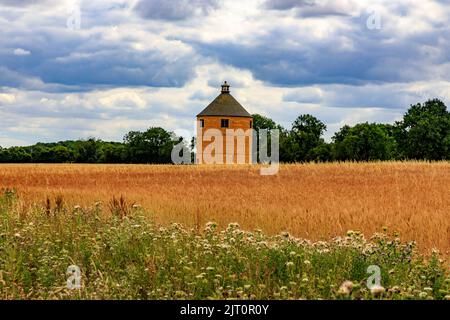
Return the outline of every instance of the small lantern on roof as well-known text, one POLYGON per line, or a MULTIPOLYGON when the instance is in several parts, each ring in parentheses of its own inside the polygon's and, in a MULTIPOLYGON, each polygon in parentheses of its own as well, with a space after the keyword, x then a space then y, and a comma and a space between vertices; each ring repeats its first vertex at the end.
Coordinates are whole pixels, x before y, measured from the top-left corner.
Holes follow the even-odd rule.
POLYGON ((222 88, 221 92, 224 93, 229 93, 230 91, 230 85, 226 82, 228 81, 224 81, 223 85, 222 83, 222 88))

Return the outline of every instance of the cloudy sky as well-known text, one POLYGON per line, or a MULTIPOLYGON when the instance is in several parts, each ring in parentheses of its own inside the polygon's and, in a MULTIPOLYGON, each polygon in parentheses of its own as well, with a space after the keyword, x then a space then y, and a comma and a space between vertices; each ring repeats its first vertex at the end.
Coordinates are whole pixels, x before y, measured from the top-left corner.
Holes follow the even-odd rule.
POLYGON ((450 0, 373 0, 228 0, 173 0, 169 1, 143 0, 0 0, 0 146, 25 145, 37 142, 96 137, 106 140, 121 141, 124 134, 131 130, 143 130, 151 126, 161 126, 179 133, 193 132, 194 118, 219 92, 220 83, 224 80, 230 81, 232 93, 250 112, 263 114, 288 127, 299 114, 311 113, 328 124, 327 139, 343 125, 361 122, 392 122, 399 119, 410 104, 437 97, 450 106, 450 0))

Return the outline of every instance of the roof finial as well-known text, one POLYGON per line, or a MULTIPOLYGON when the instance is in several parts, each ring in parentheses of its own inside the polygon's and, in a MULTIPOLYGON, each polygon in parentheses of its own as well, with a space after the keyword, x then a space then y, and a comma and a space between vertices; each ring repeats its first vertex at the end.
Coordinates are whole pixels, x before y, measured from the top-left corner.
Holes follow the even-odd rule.
POLYGON ((223 82, 221 92, 224 93, 230 93, 230 85, 226 82, 228 81, 224 81, 224 84, 223 82))

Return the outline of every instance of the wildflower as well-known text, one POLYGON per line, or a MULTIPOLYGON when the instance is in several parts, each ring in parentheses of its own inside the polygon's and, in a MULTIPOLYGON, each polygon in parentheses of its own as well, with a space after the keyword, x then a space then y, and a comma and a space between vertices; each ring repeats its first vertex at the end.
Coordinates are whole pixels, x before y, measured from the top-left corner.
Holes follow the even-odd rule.
POLYGON ((347 281, 349 280, 345 281, 342 283, 340 288, 345 288, 349 290, 349 291, 353 291, 352 290, 354 286, 354 285, 352 281, 347 281))
POLYGON ((291 261, 287 261, 289 262, 286 262, 286 266, 289 267, 293 267, 294 265, 295 264, 291 261))
POLYGON ((257 243, 259 244, 258 245, 262 247, 268 247, 268 243, 265 241, 261 241, 257 243))
POLYGON ((206 270, 209 271, 213 271, 216 269, 213 267, 207 267, 206 270))
POLYGON ((427 292, 420 292, 419 294, 419 298, 423 298, 422 299, 427 297, 428 293, 427 295, 427 292))
POLYGON ((380 285, 375 285, 370 288, 370 290, 371 292, 374 297, 378 297, 382 295, 385 291, 385 288, 380 285))
POLYGON ((186 293, 183 291, 176 291, 175 294, 176 296, 181 297, 185 295, 186 293))
POLYGON ((351 290, 350 290, 346 287, 341 286, 338 290, 338 295, 345 296, 349 296, 351 292, 351 290))
POLYGON ((205 230, 206 232, 210 232, 214 231, 217 227, 217 223, 213 222, 208 222, 206 225, 205 230))
POLYGON ((256 241, 250 236, 248 236, 248 238, 247 236, 245 240, 250 243, 254 243, 256 241))
POLYGON ((388 292, 393 293, 398 293, 400 292, 400 288, 397 286, 395 286, 393 287, 389 289, 388 288, 388 292))
POLYGON ((236 236, 242 235, 244 232, 242 230, 236 229, 237 230, 233 230, 232 234, 236 236))
POLYGON ((290 236, 290 234, 288 232, 284 231, 285 232, 281 232, 281 236, 284 238, 289 238, 290 236))
POLYGON ((296 256, 296 252, 294 251, 292 251, 288 254, 291 256, 296 256))
POLYGON ((305 260, 304 263, 306 265, 311 265, 311 262, 309 260, 305 260))
POLYGON ((229 223, 228 227, 226 228, 229 230, 237 229, 241 227, 240 226, 238 223, 229 223))

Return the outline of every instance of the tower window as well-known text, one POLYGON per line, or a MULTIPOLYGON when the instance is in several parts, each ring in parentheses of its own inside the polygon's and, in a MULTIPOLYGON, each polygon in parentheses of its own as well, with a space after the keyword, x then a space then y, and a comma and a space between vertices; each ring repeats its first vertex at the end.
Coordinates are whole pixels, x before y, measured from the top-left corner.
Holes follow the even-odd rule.
POLYGON ((221 127, 224 128, 228 128, 229 126, 229 120, 227 119, 221 119, 221 127))
POLYGON ((204 126, 204 119, 200 119, 200 127, 203 128, 204 126))
POLYGON ((250 121, 250 128, 252 128, 252 121, 250 121))

